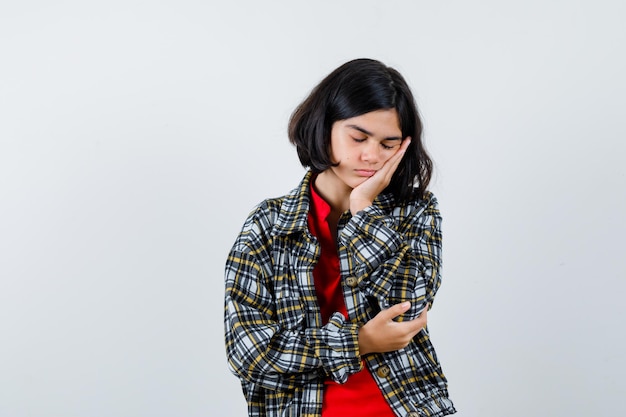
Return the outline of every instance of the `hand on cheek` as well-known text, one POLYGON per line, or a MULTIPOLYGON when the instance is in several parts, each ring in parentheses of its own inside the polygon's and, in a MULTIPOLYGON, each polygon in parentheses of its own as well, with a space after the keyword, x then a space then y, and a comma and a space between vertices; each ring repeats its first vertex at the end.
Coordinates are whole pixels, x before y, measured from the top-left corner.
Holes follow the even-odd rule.
POLYGON ((411 142, 411 138, 407 137, 402 143, 399 149, 375 174, 353 189, 350 195, 350 210, 353 215, 372 204, 374 200, 389 184, 394 173, 398 167, 411 142))

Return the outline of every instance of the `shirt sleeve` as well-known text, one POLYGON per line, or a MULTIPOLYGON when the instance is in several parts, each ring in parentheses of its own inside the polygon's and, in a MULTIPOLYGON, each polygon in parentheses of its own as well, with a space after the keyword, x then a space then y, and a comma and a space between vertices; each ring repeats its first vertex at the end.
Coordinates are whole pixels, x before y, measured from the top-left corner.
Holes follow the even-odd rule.
POLYGON ((329 376, 337 382, 345 382, 350 374, 362 369, 358 348, 358 330, 356 325, 345 320, 341 314, 335 314, 323 328, 306 328, 303 322, 304 308, 297 297, 283 295, 277 299, 266 283, 272 279, 268 268, 264 268, 263 254, 233 248, 227 259, 225 278, 225 338, 229 369, 241 379, 271 390, 287 390, 305 384, 313 379, 329 376))
POLYGON ((428 192, 426 199, 399 209, 397 213, 387 213, 376 205, 370 206, 354 215, 347 223, 340 235, 340 241, 345 248, 346 269, 350 270, 359 283, 359 289, 364 292, 368 300, 376 300, 377 309, 383 309, 400 302, 411 301, 412 307, 401 319, 409 320, 418 316, 427 304, 432 305, 437 291, 441 283, 441 251, 442 247, 441 218, 436 198, 428 192))

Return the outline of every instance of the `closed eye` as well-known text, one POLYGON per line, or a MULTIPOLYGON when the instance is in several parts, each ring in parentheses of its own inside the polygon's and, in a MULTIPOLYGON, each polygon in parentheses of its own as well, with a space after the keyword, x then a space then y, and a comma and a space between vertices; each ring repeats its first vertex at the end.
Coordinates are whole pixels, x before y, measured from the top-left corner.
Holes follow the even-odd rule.
MULTIPOLYGON (((393 143, 391 144, 390 144, 383 142, 380 143, 383 149, 388 150, 394 149, 399 144, 396 142, 400 142, 397 140, 393 140, 389 143, 393 143)), ((357 143, 361 143, 365 142, 368 138, 352 137, 353 140, 357 143)))
POLYGON ((398 140, 392 140, 394 141, 386 142, 381 142, 381 146, 386 150, 390 150, 400 145, 400 141, 398 140))

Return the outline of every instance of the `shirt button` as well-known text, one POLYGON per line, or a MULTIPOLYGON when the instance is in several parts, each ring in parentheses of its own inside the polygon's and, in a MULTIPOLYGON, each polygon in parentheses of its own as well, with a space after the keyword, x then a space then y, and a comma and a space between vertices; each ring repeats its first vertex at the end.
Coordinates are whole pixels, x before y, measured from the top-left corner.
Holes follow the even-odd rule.
POLYGON ((384 365, 380 367, 379 367, 376 372, 378 376, 382 378, 386 378, 390 373, 390 369, 388 366, 384 365))
POLYGON ((358 284, 358 282, 356 278, 354 277, 347 277, 345 283, 346 281, 346 285, 352 288, 356 287, 358 284))

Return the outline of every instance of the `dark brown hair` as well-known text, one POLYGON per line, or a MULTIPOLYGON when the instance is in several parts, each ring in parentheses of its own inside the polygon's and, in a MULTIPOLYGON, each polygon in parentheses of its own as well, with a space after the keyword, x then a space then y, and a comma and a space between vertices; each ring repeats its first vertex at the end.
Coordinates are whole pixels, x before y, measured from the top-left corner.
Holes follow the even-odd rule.
POLYGON ((401 74, 394 69, 372 59, 355 59, 344 64, 333 71, 316 86, 305 100, 295 109, 289 121, 288 134, 290 142, 295 145, 301 164, 305 167, 310 167, 313 172, 319 173, 334 165, 330 153, 330 141, 332 125, 337 121, 355 117, 372 111, 384 109, 397 109, 403 139, 409 136, 413 139, 385 192, 391 192, 398 201, 406 201, 413 197, 415 191, 420 198, 424 195, 432 175, 433 164, 422 143, 422 133, 423 127, 415 101, 410 89, 401 74))

